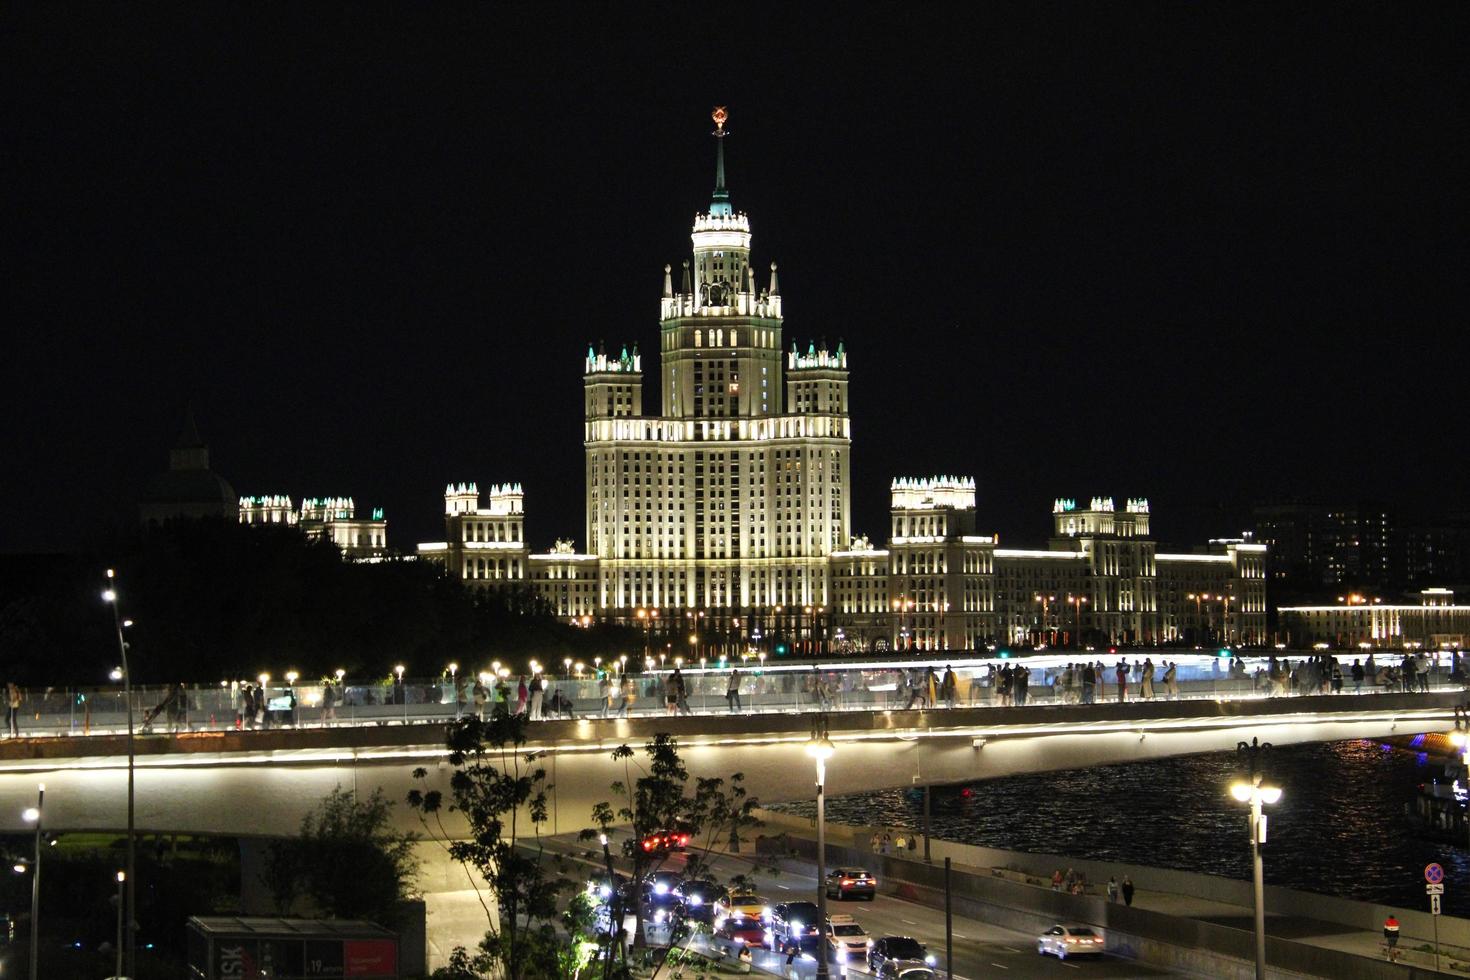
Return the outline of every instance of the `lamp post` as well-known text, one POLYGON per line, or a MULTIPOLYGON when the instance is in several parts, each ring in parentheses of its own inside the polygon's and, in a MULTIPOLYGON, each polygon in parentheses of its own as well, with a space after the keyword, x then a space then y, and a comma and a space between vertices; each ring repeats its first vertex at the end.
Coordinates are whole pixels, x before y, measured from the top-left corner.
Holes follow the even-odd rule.
POLYGON ((834 753, 834 747, 828 736, 826 714, 819 714, 814 722, 812 734, 806 748, 807 755, 814 760, 816 768, 817 885, 818 928, 820 952, 817 957, 816 977, 820 980, 828 978, 827 958, 827 924, 825 842, 825 775, 826 763, 834 753))
POLYGON ((118 902, 115 972, 116 977, 124 976, 123 972, 124 886, 127 876, 125 871, 119 871, 115 874, 118 885, 117 904, 118 902))
POLYGON ((1042 594, 1038 594, 1034 596, 1034 602, 1041 604, 1042 610, 1042 616, 1038 632, 1039 638, 1046 635, 1048 630, 1049 616, 1049 603, 1056 597, 1042 594))
POLYGON ((35 807, 24 810, 22 815, 24 820, 35 824, 34 855, 32 869, 31 921, 30 926, 29 978, 38 978, 39 926, 39 908, 42 844, 42 817, 45 787, 42 783, 38 789, 38 799, 35 807))
POLYGON ((1228 647, 1231 643, 1231 639, 1229 627, 1229 606, 1232 596, 1226 593, 1223 593, 1218 596, 1222 604, 1222 644, 1228 647))
POLYGON ((1260 848, 1266 838, 1266 818, 1262 811, 1263 804, 1275 804, 1281 799, 1282 791, 1279 787, 1263 784, 1263 777, 1258 768, 1260 752, 1271 748, 1270 743, 1260 743, 1254 737, 1251 743, 1240 742, 1237 749, 1241 756, 1248 759, 1250 772, 1248 780, 1234 783, 1230 788, 1231 794, 1237 801, 1250 804, 1249 827, 1252 853, 1255 932, 1255 959, 1257 980, 1266 980, 1265 922, 1263 864, 1260 848))
POLYGON ((1082 649, 1082 623, 1083 607, 1090 601, 1084 596, 1074 596, 1069 594, 1066 599, 1067 603, 1074 607, 1074 620, 1075 642, 1077 649, 1082 649))
POLYGON ((396 675, 398 688, 397 694, 401 700, 403 707, 403 724, 408 725, 408 705, 406 691, 403 685, 403 677, 405 669, 404 665, 400 664, 395 666, 394 671, 396 675))
POLYGON ((133 712, 131 698, 131 681, 123 621, 119 613, 115 570, 110 568, 106 570, 107 586, 101 597, 111 606, 121 661, 122 680, 124 685, 124 703, 127 720, 127 771, 126 896, 127 900, 126 975, 134 976, 136 941, 134 926, 136 902, 135 879, 135 758, 133 712))

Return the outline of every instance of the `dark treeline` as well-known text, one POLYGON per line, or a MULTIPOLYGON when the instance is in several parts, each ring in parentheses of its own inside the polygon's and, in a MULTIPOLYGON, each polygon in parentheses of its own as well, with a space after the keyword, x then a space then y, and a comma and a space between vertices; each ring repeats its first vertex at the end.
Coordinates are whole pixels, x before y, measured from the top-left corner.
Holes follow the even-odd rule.
POLYGON ((0 563, 0 672, 26 685, 99 685, 118 661, 111 611, 101 598, 108 566, 117 569, 121 614, 136 621, 128 631, 131 666, 136 683, 201 682, 295 669, 310 678, 342 668, 355 677, 387 676, 395 664, 405 664, 408 676, 436 676, 450 659, 477 670, 497 658, 515 667, 533 656, 551 666, 569 657, 590 661, 592 655, 634 651, 642 636, 613 627, 574 628, 557 620, 529 590, 480 593, 466 588, 429 562, 393 560, 376 563, 345 562, 331 543, 309 542, 296 529, 251 527, 216 521, 186 521, 114 541, 85 556, 6 556, 0 563))

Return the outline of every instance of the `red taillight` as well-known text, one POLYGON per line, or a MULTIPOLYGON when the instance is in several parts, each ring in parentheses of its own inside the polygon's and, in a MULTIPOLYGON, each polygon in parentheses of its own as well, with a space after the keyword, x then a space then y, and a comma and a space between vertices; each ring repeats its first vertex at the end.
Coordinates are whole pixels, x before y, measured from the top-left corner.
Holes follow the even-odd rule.
POLYGON ((643 847, 646 851, 648 850, 652 850, 654 846, 654 842, 650 840, 645 840, 643 843, 643 847))
POLYGON ((852 885, 854 883, 853 879, 849 878, 845 878, 841 880, 840 884, 844 886, 852 885))
POLYGON ((688 834, 683 834, 679 835, 679 845, 687 845, 690 839, 688 834))

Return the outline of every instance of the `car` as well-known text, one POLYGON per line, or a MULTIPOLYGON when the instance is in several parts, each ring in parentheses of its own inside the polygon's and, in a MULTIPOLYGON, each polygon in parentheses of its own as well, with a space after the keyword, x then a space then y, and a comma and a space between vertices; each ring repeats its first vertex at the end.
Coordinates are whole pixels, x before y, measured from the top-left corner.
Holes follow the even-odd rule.
POLYGON ((819 936, 818 924, 820 917, 818 908, 812 902, 797 901, 777 904, 772 909, 767 921, 767 946, 774 951, 787 951, 793 948, 801 949, 806 938, 819 936))
POLYGON ((764 945, 766 929, 758 918, 743 918, 727 917, 715 930, 716 936, 732 942, 740 942, 747 946, 757 947, 764 945))
POLYGON ((681 903, 680 910, 683 917, 690 921, 711 925, 715 920, 717 904, 724 896, 724 890, 712 881, 700 880, 682 884, 676 891, 681 903))
POLYGON ((590 899, 597 905, 609 904, 620 894, 626 897, 630 880, 626 875, 616 874, 610 877, 606 872, 598 872, 591 876, 587 882, 586 891, 590 899))
POLYGON ((851 867, 835 869, 826 875, 825 884, 826 895, 830 898, 845 899, 851 897, 860 898, 864 897, 872 902, 876 893, 876 878, 864 869, 851 867))
POLYGON ((1054 955, 1063 960, 1078 956, 1103 956, 1105 949, 1103 937, 1090 927, 1083 925, 1058 923, 1038 937, 1037 948, 1040 955, 1054 955))
POLYGON ((645 887, 641 899, 641 914, 645 922, 673 925, 681 914, 682 905, 677 895, 670 891, 658 892, 645 887))
POLYGON ((873 976, 878 980, 937 980, 937 976, 931 964, 924 961, 908 960, 888 960, 873 976))
POLYGON ((677 830, 657 830, 645 835, 641 843, 642 851, 652 854, 686 850, 691 836, 687 831, 677 830))
POLYGON ((682 904, 678 891, 683 884, 682 876, 672 871, 657 871, 645 876, 641 888, 640 900, 642 917, 646 921, 671 924, 679 917, 682 904))
POLYGON ((645 891, 650 891, 660 895, 671 893, 677 893, 684 885, 684 878, 679 872, 671 870, 660 870, 646 874, 643 879, 645 891))
POLYGON ((885 963, 893 961, 911 961, 932 966, 934 962, 933 957, 929 956, 925 947, 914 938, 906 936, 886 936, 874 940, 867 953, 867 961, 870 972, 876 973, 885 963))
POLYGON ((760 922, 769 908, 769 904, 764 898, 749 892, 727 894, 717 902, 715 915, 717 923, 727 918, 746 919, 760 922))
POLYGON ((829 915, 826 931, 829 961, 835 963, 857 963, 866 957, 871 938, 858 922, 850 915, 829 915))

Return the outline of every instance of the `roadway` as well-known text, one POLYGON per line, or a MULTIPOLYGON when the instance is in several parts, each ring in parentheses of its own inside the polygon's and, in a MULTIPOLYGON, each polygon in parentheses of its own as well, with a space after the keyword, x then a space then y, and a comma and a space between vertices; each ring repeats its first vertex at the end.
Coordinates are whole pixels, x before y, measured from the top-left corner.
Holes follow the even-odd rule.
MULTIPOLYGON (((1179 975, 1163 969, 1108 955, 1096 961, 1062 961, 1036 954, 1036 935, 1020 933, 976 920, 954 916, 953 925, 955 980, 977 980, 1001 976, 1019 978, 1062 978, 1076 980, 1085 977, 1131 978, 1179 975)), ((890 935, 911 936, 927 946, 936 959, 936 974, 944 979, 944 911, 886 894, 882 882, 874 901, 828 901, 828 914, 850 914, 875 938, 890 935)), ((811 873, 783 871, 775 875, 757 874, 758 891, 774 904, 784 901, 815 901, 817 882, 811 873)), ((760 949, 753 957, 753 966, 792 980, 807 980, 815 975, 815 962, 801 959, 788 966, 785 956, 760 949)), ((565 837, 549 838, 549 848, 575 862, 574 866, 590 873, 599 867, 600 849, 589 861, 586 845, 565 837)), ((712 860, 718 877, 727 878, 737 873, 751 874, 752 859, 721 854, 712 860)), ((659 867, 682 872, 686 857, 673 853, 659 867)), ((849 967, 853 976, 868 976, 865 963, 849 967)), ((628 866, 618 861, 619 870, 626 873, 628 866)), ((836 978, 842 974, 833 966, 831 975, 836 978)))

